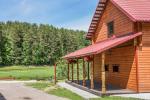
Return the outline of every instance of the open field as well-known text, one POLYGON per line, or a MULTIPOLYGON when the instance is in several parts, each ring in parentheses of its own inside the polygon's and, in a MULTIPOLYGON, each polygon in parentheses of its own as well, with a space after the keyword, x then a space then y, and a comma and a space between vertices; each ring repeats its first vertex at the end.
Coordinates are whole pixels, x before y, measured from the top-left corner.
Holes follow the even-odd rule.
POLYGON ((11 67, 4 67, 0 68, 0 79, 10 79, 25 80, 47 80, 52 78, 53 76, 53 67, 47 66, 41 67, 43 66, 39 67, 41 66, 38 67, 32 66, 25 67, 27 66, 13 66, 11 67))
MULTIPOLYGON (((29 67, 23 66, 13 66, 11 67, 4 67, 0 68, 0 79, 9 79, 26 80, 48 80, 53 78, 53 67, 45 66, 38 67, 32 66, 27 66, 29 67)), ((57 86, 52 83, 48 82, 46 82, 42 81, 44 82, 30 83, 26 85, 31 86, 34 88, 36 88, 44 91, 50 94, 52 94, 58 96, 67 98, 71 100, 82 100, 84 99, 80 96, 68 90, 57 86)), ((136 100, 138 99, 129 98, 113 97, 102 97, 104 98, 92 99, 89 100, 136 100)))
MULTIPOLYGON (((71 92, 71 91, 68 90, 57 86, 52 83, 46 82, 39 82, 35 83, 29 83, 26 85, 31 86, 34 88, 38 88, 36 89, 42 90, 50 94, 52 94, 58 96, 67 98, 71 100, 84 100, 82 97, 76 94, 71 92)), ((109 96, 111 97, 106 96, 106 97, 94 99, 89 99, 92 100, 141 100, 139 99, 129 98, 115 97, 109 96)))

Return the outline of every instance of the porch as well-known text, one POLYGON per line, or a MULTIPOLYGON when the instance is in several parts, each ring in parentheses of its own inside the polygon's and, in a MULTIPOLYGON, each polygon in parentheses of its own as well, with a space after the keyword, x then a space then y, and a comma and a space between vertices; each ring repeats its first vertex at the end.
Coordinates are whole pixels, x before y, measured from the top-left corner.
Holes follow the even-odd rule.
MULTIPOLYGON (((68 81, 65 82, 75 87, 83 90, 91 93, 99 96, 103 96, 101 95, 103 94, 101 90, 102 89, 101 85, 102 87, 102 84, 98 82, 94 82, 94 87, 95 85, 94 89, 91 89, 90 86, 90 80, 86 80, 86 86, 81 85, 83 84, 83 82, 81 79, 78 84, 76 79, 75 81, 74 79, 74 82, 68 81)), ((106 85, 107 89, 106 87, 107 91, 105 95, 109 95, 124 94, 134 94, 137 92, 128 89, 124 89, 117 87, 110 85, 112 84, 108 84, 106 85)))
MULTIPOLYGON (((94 44, 84 48, 76 51, 64 57, 68 62, 68 79, 67 83, 79 88, 95 94, 100 95, 122 94, 124 94, 134 93, 138 92, 138 78, 137 67, 138 69, 137 62, 137 58, 136 60, 137 53, 137 44, 138 38, 136 38, 142 34, 140 33, 131 33, 123 36, 115 37, 114 37, 110 39, 100 42, 94 44), (131 62, 134 61, 135 61, 135 69, 134 73, 135 77, 134 76, 135 82, 134 81, 136 90, 135 91, 129 90, 126 87, 126 86, 123 86, 124 88, 115 87, 107 82, 107 77, 105 65, 106 65, 106 56, 109 50, 122 44, 129 42, 130 40, 131 44, 130 44, 133 48, 132 47, 133 52, 132 57, 133 57, 131 62), (99 76, 97 78, 100 80, 95 80, 95 73, 99 76), (79 69, 79 65, 82 65, 82 70, 79 69), (82 78, 79 76, 81 76, 79 72, 82 72, 82 78), (75 75, 74 75, 74 69, 76 69, 75 75), (97 58, 97 55, 99 55, 99 58, 97 58), (96 69, 95 71, 96 65, 98 69, 96 69), (99 72, 95 72, 97 70, 99 70, 99 72), (134 43, 134 47, 133 45, 134 43), (133 60, 134 58, 135 60, 133 60), (73 76, 77 76, 75 77, 73 76), (95 60, 96 59, 98 60, 95 60), (99 62, 101 63, 98 63, 99 62)), ((119 80, 114 80, 117 81, 115 82, 120 81, 120 85, 125 83, 119 80)), ((121 78, 128 77, 129 76, 125 76, 121 78)), ((124 51, 124 48, 123 50, 120 51, 124 51)), ((108 55, 107 58, 109 58, 108 55)), ((128 60, 123 60, 126 61, 128 60)), ((111 78, 113 77, 108 77, 111 78)), ((128 51, 127 49, 126 51, 128 51)), ((131 64, 133 64, 132 62, 131 64)), ((126 83, 124 84, 126 85, 126 83)))

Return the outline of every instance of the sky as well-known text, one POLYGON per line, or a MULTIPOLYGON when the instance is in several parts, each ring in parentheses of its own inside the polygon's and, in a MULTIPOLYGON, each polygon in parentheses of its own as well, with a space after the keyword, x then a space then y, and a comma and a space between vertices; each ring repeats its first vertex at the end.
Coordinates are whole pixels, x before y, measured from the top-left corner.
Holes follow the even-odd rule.
POLYGON ((17 21, 34 23, 43 24, 48 24, 53 25, 57 27, 62 27, 70 29, 75 29, 87 31, 94 13, 97 4, 99 0, 0 0, 0 21, 4 21, 5 22, 9 20, 10 21, 17 21))

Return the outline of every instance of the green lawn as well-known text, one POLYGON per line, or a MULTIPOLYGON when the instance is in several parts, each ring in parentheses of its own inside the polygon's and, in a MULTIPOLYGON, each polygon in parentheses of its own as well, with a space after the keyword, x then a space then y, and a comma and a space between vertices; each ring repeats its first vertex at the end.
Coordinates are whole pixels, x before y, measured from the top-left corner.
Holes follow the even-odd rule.
POLYGON ((42 67, 28 66, 29 67, 23 66, 13 66, 11 67, 4 67, 0 68, 0 79, 4 79, 11 78, 21 80, 36 80, 34 79, 39 80, 46 80, 52 78, 53 74, 53 67, 46 66, 42 67))
MULTIPOLYGON (((48 82, 39 82, 35 83, 29 83, 26 85, 31 86, 34 88, 36 88, 44 91, 50 94, 52 94, 58 96, 67 98, 71 100, 84 100, 82 97, 68 90, 57 86, 52 83, 48 82)), ((140 99, 126 98, 119 97, 115 97, 109 96, 111 97, 106 96, 106 97, 94 99, 89 99, 92 100, 138 100, 140 99)))
MULTIPOLYGON (((40 67, 31 66, 25 67, 27 66, 14 66, 10 67, 4 67, 0 68, 0 79, 4 79, 11 78, 22 80, 47 80, 52 78, 53 76, 53 67, 45 66, 42 67, 38 66, 40 67)), ((66 89, 62 88, 61 88, 57 86, 52 83, 48 82, 36 82, 38 83, 34 83, 26 84, 33 87, 34 88, 36 88, 44 91, 50 94, 52 94, 58 96, 67 98, 71 100, 82 100, 84 99, 80 96, 66 89)), ((129 98, 113 97, 102 97, 104 98, 92 99, 89 100, 136 100, 138 99, 129 98)))
POLYGON ((57 86, 52 83, 48 82, 39 82, 35 83, 29 83, 26 85, 31 86, 34 88, 36 88, 44 91, 50 94, 55 95, 61 97, 67 98, 71 100, 82 100, 84 99, 80 96, 66 89, 62 88, 61 88, 57 86))

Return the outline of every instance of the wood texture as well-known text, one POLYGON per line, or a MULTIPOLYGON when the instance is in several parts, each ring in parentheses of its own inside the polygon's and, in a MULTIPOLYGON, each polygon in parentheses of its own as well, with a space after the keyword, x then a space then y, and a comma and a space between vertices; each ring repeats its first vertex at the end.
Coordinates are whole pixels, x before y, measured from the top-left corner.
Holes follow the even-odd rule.
POLYGON ((68 80, 70 80, 70 64, 68 62, 68 80))
POLYGON ((79 85, 79 63, 77 58, 77 82, 79 85))
POLYGON ((88 80, 90 80, 90 74, 89 76, 90 71, 89 66, 90 68, 89 64, 90 65, 90 62, 86 62, 89 63, 87 64, 88 70, 88 74, 87 72, 88 76, 88 80))
POLYGON ((85 66, 85 62, 83 58, 83 86, 86 86, 86 77, 85 70, 86 72, 85 66))
MULTIPOLYGON (((128 46, 120 48, 115 48, 111 49, 111 53, 107 51, 106 53, 106 57, 105 60, 106 58, 105 64, 108 64, 109 66, 109 70, 110 71, 106 72, 106 84, 111 84, 118 87, 131 89, 136 91, 137 87, 136 80, 136 69, 134 55, 135 54, 134 50, 134 46, 128 46), (118 64, 119 66, 119 71, 118 73, 114 73, 112 68, 113 64, 118 64)), ((102 59, 101 54, 97 54, 99 55, 95 55, 95 60, 94 58, 95 63, 94 76, 94 80, 99 82, 100 80, 101 82, 101 69, 102 61, 99 59, 102 59)))
MULTIPOLYGON (((135 60, 134 56, 135 52, 134 48, 133 41, 129 41, 129 42, 123 44, 117 47, 110 50, 111 51, 106 51, 106 57, 105 55, 106 60, 105 64, 109 64, 109 72, 106 72, 106 84, 111 84, 118 87, 131 89, 136 91, 137 87, 136 80, 136 71, 135 60), (112 67, 113 64, 117 64, 121 67, 119 67, 119 71, 118 73, 114 73, 112 67)), ((117 36, 118 35, 129 33, 134 31, 134 23, 123 13, 110 2, 108 2, 108 4, 102 17, 97 30, 95 34, 92 38, 93 43, 98 42, 104 40, 108 38, 107 31, 107 23, 111 21, 114 21, 114 32, 117 36)), ((99 82, 100 81, 102 76, 101 77, 102 71, 101 73, 102 61, 102 55, 100 54, 96 54, 94 60, 95 64, 94 73, 94 80, 99 82)))
POLYGON ((102 60, 101 58, 102 62, 101 67, 102 81, 102 94, 105 94, 106 92, 106 80, 105 67, 105 53, 103 51, 102 56, 102 60))
POLYGON ((74 65, 73 67, 74 64, 72 62, 72 83, 74 80, 74 65))
POLYGON ((94 55, 93 57, 93 61, 91 62, 90 71, 91 69, 90 74, 90 80, 91 78, 90 83, 91 83, 90 86, 91 84, 91 89, 94 89, 94 55))
POLYGON ((101 19, 95 34, 92 38, 92 41, 95 42, 101 41, 107 39, 108 37, 107 32, 108 34, 107 29, 107 23, 111 21, 114 21, 114 33, 119 35, 120 34, 125 34, 133 31, 133 26, 134 28, 133 22, 123 13, 117 8, 109 1, 107 6, 106 7, 105 11, 101 19))
POLYGON ((142 92, 150 92, 150 23, 142 23, 142 30, 143 34, 142 39, 142 48, 143 49, 139 50, 139 91, 142 92))
POLYGON ((57 81, 56 76, 56 64, 54 64, 54 83, 56 84, 57 81))
POLYGON ((136 73, 136 82, 137 90, 136 90, 138 94, 139 92, 139 69, 138 56, 139 47, 138 44, 138 38, 135 38, 134 41, 135 55, 135 59, 136 73))

